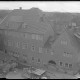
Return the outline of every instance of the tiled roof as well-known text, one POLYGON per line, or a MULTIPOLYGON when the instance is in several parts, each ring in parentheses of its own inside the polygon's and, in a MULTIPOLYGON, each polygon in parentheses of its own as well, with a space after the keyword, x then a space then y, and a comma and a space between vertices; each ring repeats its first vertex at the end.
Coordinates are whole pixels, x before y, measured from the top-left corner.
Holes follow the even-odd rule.
MULTIPOLYGON (((44 13, 40 10, 36 8, 31 8, 33 9, 25 10, 14 10, 10 13, 8 18, 6 18, 6 22, 4 23, 3 23, 3 27, 4 26, 8 27, 9 30, 9 28, 7 25, 8 24, 4 24, 7 23, 9 24, 10 22, 14 21, 12 22, 22 22, 28 25, 28 28, 21 28, 21 26, 17 27, 17 29, 21 30, 19 31, 28 32, 37 33, 44 34, 46 31, 51 30, 52 32, 52 29, 50 25, 48 24, 46 23, 48 22, 42 22, 41 23, 40 18, 43 14, 44 13), (9 21, 9 23, 7 22, 9 21), (8 20, 7 21, 7 19, 8 19, 8 20)), ((11 29, 15 29, 16 28, 12 26, 9 26, 14 28, 10 28, 11 29)), ((4 27, 4 28, 5 28, 6 27, 4 27)))
POLYGON ((18 22, 23 22, 23 17, 21 16, 11 16, 9 19, 9 21, 18 22))

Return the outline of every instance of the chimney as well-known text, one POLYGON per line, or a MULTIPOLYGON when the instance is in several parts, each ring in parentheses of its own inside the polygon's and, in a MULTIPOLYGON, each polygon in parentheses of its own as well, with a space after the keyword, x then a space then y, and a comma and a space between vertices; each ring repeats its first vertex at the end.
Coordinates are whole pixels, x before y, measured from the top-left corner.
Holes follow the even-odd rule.
POLYGON ((22 7, 18 8, 21 10, 22 10, 22 7))

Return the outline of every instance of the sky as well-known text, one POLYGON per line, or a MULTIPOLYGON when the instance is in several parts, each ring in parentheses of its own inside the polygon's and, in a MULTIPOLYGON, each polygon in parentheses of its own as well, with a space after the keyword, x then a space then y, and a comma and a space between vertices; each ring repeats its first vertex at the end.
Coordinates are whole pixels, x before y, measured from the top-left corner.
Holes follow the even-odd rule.
POLYGON ((44 11, 47 12, 52 12, 56 11, 63 12, 79 12, 80 14, 80 1, 30 1, 32 2, 28 1, 24 1, 18 2, 20 1, 13 1, 15 2, 9 1, 10 2, 6 1, 2 2, 0 0, 0 9, 10 9, 8 10, 12 9, 11 10, 15 9, 19 9, 19 7, 22 7, 22 9, 29 9, 33 7, 35 7, 39 8, 44 11))

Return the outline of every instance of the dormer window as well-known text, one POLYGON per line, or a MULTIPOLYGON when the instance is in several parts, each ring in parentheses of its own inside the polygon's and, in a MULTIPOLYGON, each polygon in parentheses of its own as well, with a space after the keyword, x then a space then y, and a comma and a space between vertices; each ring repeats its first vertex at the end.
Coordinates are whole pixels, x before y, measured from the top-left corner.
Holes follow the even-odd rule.
POLYGON ((21 22, 9 21, 7 28, 12 30, 16 30, 20 28, 22 26, 23 22, 21 22))

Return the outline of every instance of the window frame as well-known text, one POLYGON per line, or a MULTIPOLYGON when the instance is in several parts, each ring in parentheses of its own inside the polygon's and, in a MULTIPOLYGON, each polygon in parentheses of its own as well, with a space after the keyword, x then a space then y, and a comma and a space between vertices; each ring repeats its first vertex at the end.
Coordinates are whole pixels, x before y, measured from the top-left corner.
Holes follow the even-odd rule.
POLYGON ((43 53, 43 48, 41 47, 39 47, 39 53, 43 53))
POLYGON ((13 43, 10 39, 9 41, 8 39, 7 44, 9 47, 14 45, 13 44, 13 43))
POLYGON ((21 45, 22 49, 26 49, 28 48, 28 43, 24 42, 23 41, 21 45), (24 47, 25 48, 23 48, 23 47, 24 47))
POLYGON ((32 43, 31 47, 31 51, 36 51, 35 50, 35 47, 32 43), (33 49, 34 47, 34 50, 33 49))

